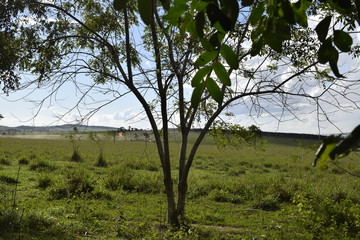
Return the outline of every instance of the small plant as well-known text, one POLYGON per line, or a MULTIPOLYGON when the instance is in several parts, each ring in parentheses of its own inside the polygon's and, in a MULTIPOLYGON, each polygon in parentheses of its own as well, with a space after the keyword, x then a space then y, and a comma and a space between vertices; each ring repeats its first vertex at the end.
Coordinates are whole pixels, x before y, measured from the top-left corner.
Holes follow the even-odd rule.
POLYGON ((73 152, 70 158, 71 161, 76 162, 81 162, 82 160, 82 158, 79 151, 80 137, 82 136, 78 136, 78 131, 76 127, 74 127, 74 131, 73 132, 69 132, 65 137, 72 143, 73 147, 73 152))
POLYGON ((7 159, 3 157, 1 157, 0 160, 0 165, 4 165, 9 166, 11 165, 11 162, 7 159))
POLYGON ((22 157, 18 160, 18 164, 23 165, 28 165, 29 164, 29 160, 25 157, 22 157))
POLYGON ((40 178, 38 180, 38 185, 36 185, 40 188, 44 189, 50 186, 52 181, 52 180, 49 175, 42 175, 44 176, 40 176, 40 178))
POLYGON ((20 182, 16 179, 8 176, 1 175, 0 178, 0 182, 2 182, 10 184, 16 184, 20 182))
POLYGON ((111 172, 110 173, 105 181, 105 187, 114 191, 122 188, 125 190, 133 190, 132 183, 131 185, 131 180, 133 177, 133 170, 120 166, 121 167, 115 169, 111 172))
POLYGON ((106 144, 107 143, 108 143, 113 135, 113 132, 109 131, 101 135, 93 132, 90 132, 89 135, 90 140, 91 140, 96 143, 97 146, 99 150, 99 154, 98 159, 95 165, 95 166, 100 167, 106 167, 108 164, 104 158, 104 148, 106 144))
POLYGON ((213 200, 217 202, 225 202, 236 203, 240 203, 242 202, 240 197, 230 193, 229 192, 222 189, 214 189, 209 193, 209 197, 213 200))
POLYGON ((44 171, 52 171, 56 169, 56 167, 52 165, 47 161, 43 160, 38 160, 38 161, 30 165, 29 169, 31 170, 44 171))
POLYGON ((95 188, 95 181, 92 177, 92 176, 87 173, 86 172, 81 170, 76 170, 78 171, 73 171, 69 173, 68 173, 66 182, 58 183, 54 188, 50 190, 50 195, 55 199, 60 199, 68 197, 81 197, 86 195, 92 192, 95 188))
POLYGON ((268 195, 264 197, 255 201, 253 205, 253 206, 255 209, 259 209, 267 211, 275 211, 280 209, 279 202, 278 204, 278 199, 276 196, 272 195, 268 195))
POLYGON ((360 205, 350 200, 345 199, 340 202, 334 202, 334 200, 330 198, 321 199, 310 195, 298 195, 293 199, 297 207, 297 212, 295 213, 301 222, 300 222, 306 230, 312 232, 315 237, 320 236, 327 233, 328 231, 332 231, 332 234, 338 234, 337 239, 350 237, 355 238, 360 236, 360 205))

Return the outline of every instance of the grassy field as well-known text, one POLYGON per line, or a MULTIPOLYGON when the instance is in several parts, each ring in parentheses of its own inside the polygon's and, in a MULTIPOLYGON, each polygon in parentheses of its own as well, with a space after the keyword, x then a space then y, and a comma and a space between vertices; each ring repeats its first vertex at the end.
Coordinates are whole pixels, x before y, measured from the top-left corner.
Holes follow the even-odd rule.
MULTIPOLYGON (((236 149, 218 150, 210 139, 206 139, 199 150, 190 175, 187 208, 187 220, 190 227, 179 232, 173 232, 166 228, 166 203, 163 189, 161 171, 154 143, 138 141, 109 141, 104 148, 104 158, 108 165, 104 167, 97 167, 99 148, 93 141, 84 139, 79 142, 79 151, 82 160, 78 162, 70 161, 73 151, 73 147, 70 141, 65 139, 2 138, 0 140, 0 239, 360 239, 360 179, 346 173, 330 163, 329 169, 325 171, 310 167, 316 150, 314 142, 299 142, 289 139, 270 139, 260 149, 244 145, 236 149)), ((338 162, 341 166, 355 174, 360 175, 359 155, 354 153, 338 162)), ((172 151, 175 160, 178 155, 178 137, 174 135, 172 151)), ((177 163, 174 159, 173 169, 176 178, 177 163)))

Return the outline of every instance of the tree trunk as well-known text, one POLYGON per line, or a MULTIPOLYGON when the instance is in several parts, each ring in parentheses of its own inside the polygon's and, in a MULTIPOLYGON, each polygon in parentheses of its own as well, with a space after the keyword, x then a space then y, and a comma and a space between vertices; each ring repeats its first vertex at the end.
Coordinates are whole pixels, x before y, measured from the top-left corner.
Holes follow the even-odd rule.
POLYGON ((186 196, 188 188, 187 182, 187 178, 184 178, 179 182, 178 187, 178 197, 177 210, 180 223, 183 224, 185 223, 185 210, 186 196))
POLYGON ((172 179, 164 176, 164 181, 165 189, 167 200, 167 208, 168 222, 172 227, 177 228, 180 226, 177 209, 175 204, 175 200, 173 188, 173 183, 172 179))

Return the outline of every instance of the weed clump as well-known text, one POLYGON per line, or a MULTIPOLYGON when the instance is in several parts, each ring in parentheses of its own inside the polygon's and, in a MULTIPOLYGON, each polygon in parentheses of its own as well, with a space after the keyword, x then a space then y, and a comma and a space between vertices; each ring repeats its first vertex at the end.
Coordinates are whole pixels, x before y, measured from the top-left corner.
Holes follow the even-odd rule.
POLYGON ((108 165, 108 164, 104 158, 102 154, 100 156, 99 154, 98 160, 95 164, 96 167, 107 167, 108 165))
POLYGON ((50 176, 46 175, 41 176, 38 180, 38 183, 37 187, 44 189, 50 186, 52 182, 52 178, 51 180, 50 176))
POLYGON ((18 162, 19 165, 28 165, 29 164, 29 160, 27 158, 23 157, 19 159, 18 162))
POLYGON ((209 197, 213 200, 217 202, 226 202, 233 203, 237 204, 242 202, 241 197, 238 196, 230 193, 228 191, 221 189, 214 189, 209 193, 209 197))
POLYGON ((7 159, 3 157, 1 158, 0 159, 0 165, 4 165, 9 166, 11 165, 11 162, 7 159))
POLYGON ((264 210, 267 211, 276 211, 280 209, 279 203, 277 197, 273 195, 268 195, 263 198, 254 201, 253 208, 258 209, 264 210))
POLYGON ((52 189, 50 191, 50 195, 55 199, 60 199, 68 197, 82 197, 87 195, 91 193, 95 188, 95 181, 92 177, 92 176, 83 171, 76 171, 69 173, 67 176, 67 180, 65 183, 59 184, 52 189))
POLYGON ((20 210, 12 208, 0 208, 0 239, 70 239, 66 235, 66 231, 63 229, 59 229, 59 227, 54 221, 49 218, 43 216, 32 212, 29 213, 25 213, 24 210, 20 210))
POLYGON ((70 158, 70 161, 75 162, 81 162, 82 160, 82 158, 80 154, 79 155, 79 151, 73 151, 73 153, 70 158))
POLYGON ((37 162, 30 165, 29 169, 35 171, 35 170, 42 171, 52 171, 56 169, 56 167, 52 165, 47 161, 43 160, 41 160, 37 161, 37 162))
POLYGON ((0 181, 8 184, 16 184, 20 182, 16 179, 11 177, 10 177, 2 175, 1 177, 0 175, 0 181))
POLYGON ((125 168, 126 167, 119 167, 111 172, 108 177, 105 181, 105 187, 112 190, 117 190, 119 189, 130 192, 153 193, 160 193, 163 189, 160 175, 157 173, 142 171, 137 171, 125 168))

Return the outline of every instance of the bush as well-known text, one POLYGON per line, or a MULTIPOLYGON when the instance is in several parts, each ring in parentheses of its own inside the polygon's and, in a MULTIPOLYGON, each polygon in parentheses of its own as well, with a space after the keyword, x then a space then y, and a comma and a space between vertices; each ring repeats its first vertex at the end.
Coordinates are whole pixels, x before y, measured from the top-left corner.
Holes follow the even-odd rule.
POLYGON ((10 177, 2 175, 0 177, 0 181, 5 183, 12 184, 16 184, 20 182, 16 179, 11 177, 10 177))
POLYGON ((272 195, 268 195, 260 199, 254 201, 253 208, 258 209, 259 209, 267 211, 275 211, 280 209, 277 196, 272 195))
POLYGON ((100 156, 99 154, 98 160, 95 164, 96 167, 107 167, 108 165, 108 164, 104 158, 102 154, 100 156))
POLYGON ((11 162, 7 159, 3 157, 1 158, 0 159, 0 165, 4 165, 9 166, 11 165, 11 162))
POLYGON ((77 162, 81 162, 82 160, 82 158, 80 154, 79 155, 79 151, 73 151, 73 153, 71 157, 70 156, 70 161, 77 162))
POLYGON ((40 177, 38 180, 38 185, 36 185, 40 188, 44 189, 50 186, 52 181, 53 180, 49 177, 51 176, 45 175, 41 176, 40 177))
POLYGON ((240 197, 230 193, 222 189, 214 189, 209 193, 209 197, 213 200, 217 202, 225 202, 236 203, 240 203, 242 202, 240 197))
POLYGON ((49 220, 49 219, 37 214, 31 212, 24 215, 24 211, 20 211, 16 209, 11 209, 5 208, 0 210, 0 239, 42 239, 34 237, 39 234, 43 233, 51 229, 55 222, 49 220))
POLYGON ((43 160, 39 160, 35 163, 31 164, 29 168, 30 170, 47 171, 52 171, 56 169, 56 167, 51 165, 48 161, 43 160))
POLYGON ((81 197, 87 195, 92 192, 95 188, 95 181, 92 176, 91 176, 84 171, 79 170, 81 171, 74 171, 68 174, 67 176, 67 180, 65 183, 61 183, 56 186, 52 189, 50 191, 50 195, 55 199, 59 199, 69 197, 81 197))
POLYGON ((125 167, 119 167, 111 172, 108 177, 105 181, 105 187, 112 190, 116 190, 121 189, 125 191, 133 192, 152 193, 160 193, 163 188, 162 182, 160 174, 143 171, 136 171, 129 169, 125 167))
POLYGON ((294 202, 297 207, 296 215, 300 221, 301 224, 307 231, 312 232, 315 238, 320 238, 321 235, 331 232, 331 235, 338 236, 335 238, 345 238, 349 237, 356 238, 360 237, 360 205, 348 199, 344 199, 337 202, 338 199, 325 198, 321 199, 318 197, 307 195, 299 195, 295 197, 294 202))
POLYGON ((18 160, 18 164, 23 165, 28 165, 29 164, 29 160, 27 158, 23 157, 18 160))

